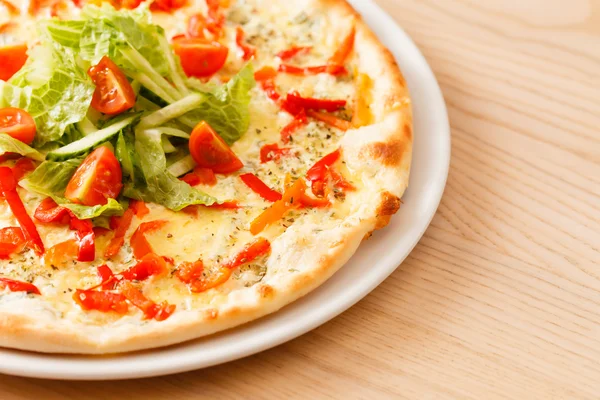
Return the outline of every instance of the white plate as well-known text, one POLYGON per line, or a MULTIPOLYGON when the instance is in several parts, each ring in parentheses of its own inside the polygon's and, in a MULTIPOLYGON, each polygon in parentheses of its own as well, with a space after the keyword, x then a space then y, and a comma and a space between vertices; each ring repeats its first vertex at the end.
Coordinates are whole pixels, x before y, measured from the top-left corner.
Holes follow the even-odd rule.
POLYGON ((411 40, 382 9, 370 0, 350 0, 382 41, 395 55, 410 88, 414 110, 415 139, 410 186, 403 199, 404 203, 388 227, 376 233, 372 239, 364 243, 348 263, 324 285, 302 299, 272 315, 217 335, 166 348, 109 357, 47 355, 4 349, 0 349, 0 373, 33 377, 62 379, 122 379, 154 376, 188 371, 218 364, 244 357, 281 344, 317 327, 341 313, 363 298, 393 272, 411 251, 423 234, 436 211, 444 189, 450 161, 450 133, 446 109, 441 92, 434 76, 422 55, 411 40))

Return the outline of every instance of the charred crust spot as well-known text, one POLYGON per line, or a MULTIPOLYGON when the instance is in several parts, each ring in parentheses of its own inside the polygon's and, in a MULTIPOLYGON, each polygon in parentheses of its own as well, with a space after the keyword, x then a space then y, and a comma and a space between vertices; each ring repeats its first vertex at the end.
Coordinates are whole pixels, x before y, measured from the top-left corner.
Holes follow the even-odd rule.
POLYGON ((261 296, 261 297, 265 298, 272 297, 274 293, 274 289, 271 286, 267 285, 261 285, 259 288, 259 292, 261 296))
POLYGON ((401 204, 401 200, 396 196, 388 192, 384 192, 382 196, 382 200, 380 205, 377 210, 377 214, 376 229, 380 229, 386 226, 390 222, 391 216, 395 214, 399 209, 401 204))
POLYGON ((400 165, 402 161, 404 150, 404 145, 403 141, 396 137, 395 137, 387 142, 377 142, 369 144, 364 148, 363 152, 366 153, 367 157, 380 161, 383 165, 392 167, 400 165))
POLYGON ((407 139, 411 139, 412 137, 412 127, 410 123, 406 123, 404 126, 403 131, 404 129, 404 134, 407 139))

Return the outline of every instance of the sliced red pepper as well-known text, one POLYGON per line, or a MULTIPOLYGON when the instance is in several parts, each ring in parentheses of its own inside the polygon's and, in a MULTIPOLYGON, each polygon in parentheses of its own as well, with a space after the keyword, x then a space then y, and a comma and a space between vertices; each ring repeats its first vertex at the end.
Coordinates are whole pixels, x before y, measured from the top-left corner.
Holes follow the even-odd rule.
POLYGON ((273 68, 269 66, 267 66, 263 67, 254 73, 255 80, 259 82, 274 79, 277 75, 277 71, 273 68))
POLYGON ((304 46, 300 47, 293 47, 289 49, 284 50, 275 55, 283 61, 286 61, 296 56, 296 55, 303 54, 310 52, 312 48, 311 46, 304 46))
POLYGON ((145 202, 138 200, 131 199, 129 205, 129 206, 133 211, 136 216, 141 219, 142 218, 150 213, 150 211, 145 202))
POLYGON ((302 76, 307 76, 316 75, 322 73, 329 73, 334 76, 343 75, 347 74, 347 70, 342 66, 338 66, 334 67, 329 65, 318 66, 300 67, 287 64, 281 64, 278 69, 280 73, 281 72, 293 75, 302 76))
POLYGON ((134 215, 134 211, 130 208, 125 211, 123 216, 119 218, 111 218, 111 228, 116 230, 115 231, 114 235, 106 249, 104 254, 105 258, 110 258, 116 255, 120 250, 125 240, 125 235, 131 224, 134 215), (115 225, 115 221, 117 222, 115 225))
POLYGON ((269 252, 271 248, 271 244, 266 238, 260 237, 251 243, 247 245, 237 254, 233 258, 228 261, 224 263, 223 267, 230 269, 236 268, 242 265, 253 261, 257 258, 269 252))
POLYGON ((315 163, 307 172, 306 177, 310 182, 321 180, 325 180, 327 175, 326 175, 328 171, 335 162, 340 158, 341 154, 339 149, 333 152, 328 154, 315 163))
POLYGON ((153 253, 148 253, 142 257, 142 259, 134 266, 122 272, 121 275, 124 279, 141 281, 153 276, 162 276, 168 273, 166 262, 163 258, 153 253))
POLYGON ((76 240, 72 239, 59 243, 49 248, 46 252, 44 256, 44 264, 53 268, 58 268, 68 263, 73 260, 78 256, 79 250, 79 246, 76 240))
POLYGON ((132 236, 130 243, 133 250, 134 256, 137 259, 142 259, 146 255, 154 252, 150 244, 146 238, 144 234, 155 231, 166 225, 168 221, 164 220, 154 220, 156 221, 151 221, 140 224, 132 236))
POLYGON ((89 220, 81 220, 72 215, 70 222, 70 230, 76 230, 76 235, 78 239, 78 245, 79 247, 77 261, 90 262, 95 260, 95 234, 93 230, 93 223, 89 220))
POLYGON ((302 108, 306 110, 325 110, 329 112, 333 112, 338 110, 342 108, 346 105, 347 101, 345 100, 317 99, 319 98, 306 98, 301 96, 296 92, 291 92, 287 94, 286 101, 291 104, 299 108, 302 108))
POLYGON ((13 16, 17 16, 20 15, 20 9, 8 0, 0 0, 0 5, 2 5, 8 10, 9 14, 13 16))
MULTIPOLYGON (((0 80, 8 81, 13 75, 19 71, 28 59, 27 51, 28 49, 26 44, 17 44, 0 47, 0 80)), ((2 26, 2 32, 3 31, 12 25, 8 23, 2 26)))
POLYGON ((284 143, 289 143, 293 133, 308 123, 308 120, 304 109, 300 109, 302 110, 295 115, 293 120, 289 124, 284 127, 280 133, 281 141, 284 143))
POLYGON ((240 177, 242 180, 250 189, 256 193, 265 200, 273 202, 280 200, 282 198, 281 194, 267 186, 266 184, 255 175, 251 173, 241 174, 240 177))
MULTIPOLYGON (((181 8, 187 4, 187 0, 156 0, 151 4, 150 8, 152 11, 156 11, 171 12, 181 8)), ((140 5, 135 6, 138 0, 125 0, 132 3, 127 6, 131 9, 135 8, 140 5)))
POLYGON ((318 120, 343 131, 346 131, 353 128, 351 122, 344 120, 333 115, 320 112, 312 110, 308 110, 306 114, 310 117, 318 120))
POLYGON ((277 71, 272 67, 266 66, 255 72, 255 80, 258 82, 262 89, 271 100, 275 102, 279 101, 281 96, 277 91, 274 80, 277 75, 277 71))
POLYGON ((17 181, 19 181, 26 175, 36 169, 36 165, 33 160, 28 158, 24 157, 17 160, 17 161, 13 167, 13 172, 17 181))
POLYGON ((281 148, 275 143, 269 144, 263 146, 260 151, 260 157, 261 163, 265 163, 274 160, 278 160, 282 157, 287 156, 291 154, 291 148, 281 148))
POLYGON ((349 182, 338 172, 333 169, 330 169, 329 172, 333 182, 333 186, 340 189, 345 190, 352 191, 356 189, 354 185, 353 185, 349 182))
POLYGON ((122 315, 128 312, 128 307, 127 298, 122 294, 103 291, 85 290, 77 289, 73 296, 74 300, 85 310, 95 310, 103 312, 109 312, 113 311, 122 315))
POLYGON ((204 168, 198 166, 194 168, 194 173, 198 176, 200 180, 200 184, 208 185, 209 186, 213 186, 217 183, 217 179, 215 174, 212 169, 208 168, 204 168))
POLYGON ((214 272, 204 276, 204 266, 201 260, 199 260, 193 263, 186 262, 179 266, 175 274, 183 282, 188 284, 191 291, 195 293, 200 293, 219 286, 227 281, 230 277, 232 273, 232 269, 221 267, 214 272))
POLYGON ((105 264, 97 267, 97 272, 101 279, 101 283, 99 286, 104 290, 113 290, 118 282, 118 278, 114 274, 112 270, 105 264))
POLYGON ((198 175, 192 172, 187 174, 180 178, 179 179, 184 182, 191 186, 195 186, 200 184, 201 179, 198 175))
POLYGON ((202 260, 200 259, 194 262, 185 262, 178 266, 174 274, 184 283, 191 283, 195 280, 199 279, 203 277, 204 267, 202 260))
POLYGON ((20 227, 7 227, 0 229, 0 259, 7 259, 12 254, 20 252, 24 248, 26 241, 22 231, 20 227))
POLYGON ((34 285, 30 283, 15 280, 7 278, 0 277, 0 287, 4 287, 8 289, 13 292, 21 292, 21 291, 40 295, 41 294, 38 288, 34 285))
POLYGON ((96 226, 93 229, 96 236, 99 237, 108 234, 112 232, 110 229, 104 227, 96 226))
POLYGON ((40 204, 36 209, 34 213, 34 218, 40 222, 49 223, 58 223, 65 224, 69 222, 71 218, 70 211, 64 207, 59 206, 51 197, 46 197, 40 204))
POLYGON ((335 75, 344 64, 349 55, 352 51, 354 46, 355 36, 356 30, 354 25, 353 25, 349 34, 345 37, 340 46, 334 54, 328 61, 328 72, 335 75))
POLYGON ((213 34, 218 37, 221 35, 225 21, 225 16, 221 9, 221 5, 219 0, 206 0, 207 5, 208 9, 206 20, 206 29, 213 34))
POLYGON ((190 215, 197 216, 198 211, 201 207, 213 209, 232 210, 237 210, 241 207, 238 202, 234 200, 235 201, 227 201, 220 203, 215 203, 209 206, 199 205, 192 205, 185 208, 182 211, 190 215))
POLYGON ((250 46, 245 43, 245 33, 242 28, 238 26, 236 29, 236 43, 242 52, 242 58, 246 61, 250 60, 256 53, 256 49, 250 46))
POLYGON ((11 210, 17 219, 25 237, 30 246, 33 248, 37 255, 42 255, 44 252, 44 246, 42 240, 37 231, 36 227, 31 218, 28 214, 17 192, 16 187, 17 184, 13 173, 11 169, 7 167, 0 167, 0 188, 11 209, 11 210))
POLYGON ((147 319, 154 319, 160 321, 167 319, 175 310, 176 306, 164 302, 159 305, 149 299, 137 288, 131 283, 124 280, 119 286, 120 291, 124 297, 136 307, 142 311, 147 319))

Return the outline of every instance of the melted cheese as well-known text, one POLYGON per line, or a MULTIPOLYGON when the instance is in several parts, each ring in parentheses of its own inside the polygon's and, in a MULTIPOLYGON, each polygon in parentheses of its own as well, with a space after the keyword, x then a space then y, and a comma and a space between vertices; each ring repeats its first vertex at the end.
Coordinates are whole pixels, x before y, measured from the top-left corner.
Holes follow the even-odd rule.
MULTIPOLYGON (((198 187, 222 201, 238 200, 243 207, 238 210, 220 210, 201 208, 196 218, 182 212, 176 213, 157 205, 149 205, 151 213, 141 220, 135 217, 126 237, 126 243, 114 259, 106 261, 101 258, 111 234, 97 239, 97 260, 91 263, 71 262, 57 270, 47 266, 29 250, 15 256, 10 260, 0 260, 0 275, 33 283, 40 288, 44 300, 38 304, 50 315, 98 324, 118 321, 119 316, 95 312, 81 312, 72 299, 74 289, 91 287, 99 284, 96 267, 106 262, 116 274, 135 264, 129 245, 129 239, 141 221, 168 220, 166 227, 147 236, 156 253, 174 258, 176 264, 202 259, 209 271, 225 259, 233 256, 254 238, 249 231, 250 222, 270 205, 242 183, 238 174, 252 171, 273 189, 281 192, 286 174, 298 179, 318 160, 338 147, 344 132, 313 121, 297 131, 290 145, 293 155, 276 162, 260 163, 259 152, 263 144, 278 143, 281 129, 293 119, 276 106, 258 87, 252 90, 251 123, 247 134, 233 145, 233 149, 246 166, 240 172, 229 176, 220 176, 216 187, 198 187)), ((349 23, 329 21, 310 1, 296 0, 274 4, 267 0, 243 1, 239 0, 228 10, 225 40, 231 51, 223 73, 232 76, 244 63, 235 44, 235 27, 241 25, 246 33, 248 43, 257 48, 256 68, 266 65, 277 66, 276 53, 293 46, 313 46, 313 51, 290 62, 299 65, 324 65, 350 27, 349 23)), ((239 269, 226 284, 202 294, 192 294, 186 286, 173 277, 150 279, 144 283, 143 291, 156 302, 165 300, 181 309, 192 309, 217 304, 236 289, 251 286, 260 281, 267 272, 268 257, 264 257, 239 269)), ((332 208, 290 211, 279 223, 269 227, 261 234, 277 246, 290 226, 299 231, 317 233, 337 226, 362 204, 355 194, 349 194, 346 200, 332 198, 332 208)), ((276 83, 282 93, 295 89, 304 95, 348 100, 351 104, 354 94, 352 76, 337 78, 324 74, 302 78, 279 73, 276 83)), ((170 14, 156 13, 153 20, 164 27, 169 37, 182 33, 191 14, 206 11, 205 0, 195 0, 187 7, 170 14)), ((16 21, 16 28, 2 35, 3 42, 15 42, 27 37, 33 43, 35 22, 24 13, 16 21)), ((75 237, 73 232, 66 227, 37 224, 46 248, 75 237)), ((0 309, 8 310, 15 299, 35 296, 4 291, 0 296, 0 309)), ((6 203, 0 203, 0 226, 14 226, 18 225, 6 203)), ((19 190, 28 210, 31 215, 42 199, 34 194, 19 190)), ((78 9, 70 5, 67 14, 77 17, 78 9)), ((132 308, 131 315, 142 314, 132 308)), ((354 182, 360 189, 362 182, 354 182)))

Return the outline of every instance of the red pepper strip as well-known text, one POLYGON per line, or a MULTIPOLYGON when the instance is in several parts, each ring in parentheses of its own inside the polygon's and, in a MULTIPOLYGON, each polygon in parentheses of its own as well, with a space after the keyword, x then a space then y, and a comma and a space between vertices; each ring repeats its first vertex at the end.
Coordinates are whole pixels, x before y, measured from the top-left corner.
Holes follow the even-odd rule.
POLYGON ((93 230, 93 226, 90 220, 80 220, 73 215, 70 222, 70 230, 76 230, 76 235, 78 239, 78 244, 79 248, 77 261, 89 262, 95 260, 95 235, 93 230))
POLYGON ((115 231, 114 235, 106 249, 104 254, 105 258, 111 258, 117 254, 124 243, 125 239, 125 235, 131 224, 134 215, 134 211, 130 208, 125 211, 123 216, 119 218, 111 218, 111 228, 116 230, 115 231), (118 222, 115 227, 115 221, 118 222))
POLYGON ((333 115, 311 110, 306 113, 310 117, 318 120, 343 131, 346 131, 353 128, 351 122, 341 119, 333 115))
POLYGON ((16 24, 12 22, 8 22, 6 23, 0 24, 0 34, 5 32, 7 31, 11 28, 16 26, 16 24))
POLYGON ((36 169, 36 165, 33 160, 23 157, 18 160, 13 167, 13 172, 17 181, 19 181, 27 174, 32 171, 36 169))
POLYGON ((339 173, 333 169, 329 169, 329 173, 331 176, 333 182, 333 186, 340 189, 352 191, 356 189, 354 185, 353 185, 349 182, 339 173))
POLYGON ((215 203, 209 206, 199 205, 192 205, 184 208, 182 211, 190 215, 197 216, 198 211, 201 207, 213 209, 232 210, 237 210, 241 207, 237 201, 227 201, 220 203, 215 203))
POLYGON ((175 273, 176 276, 183 282, 189 285, 191 291, 195 293, 200 293, 219 286, 227 281, 230 277, 232 273, 232 269, 221 267, 214 272, 204 277, 204 266, 201 260, 199 260, 193 263, 186 262, 180 265, 175 273))
POLYGON ((221 35, 225 21, 225 15, 221 11, 220 7, 221 5, 219 0, 206 0, 207 5, 208 9, 206 21, 206 29, 217 37, 221 35))
POLYGON ((74 300, 85 310, 95 310, 103 312, 108 312, 113 311, 120 315, 127 313, 128 309, 127 299, 123 294, 102 291, 84 290, 77 289, 73 296, 74 300))
POLYGON ((136 216, 140 219, 149 214, 150 211, 147 206, 143 201, 137 200, 132 200, 134 199, 130 200, 129 206, 133 211, 136 216))
POLYGON ((271 100, 275 102, 279 101, 281 96, 276 89, 274 80, 277 75, 277 71, 272 67, 266 66, 255 72, 255 79, 260 85, 262 89, 271 100))
POLYGON ((255 72, 254 76, 256 81, 260 81, 258 82, 274 79, 277 75, 277 71, 273 68, 269 66, 266 66, 255 72))
POLYGON ((250 60, 256 53, 256 49, 244 43, 245 39, 245 33, 242 28, 238 26, 236 29, 236 43, 242 52, 243 53, 242 58, 246 61, 250 60))
MULTIPOLYGON (((142 0, 121 0, 120 2, 121 4, 121 8, 128 9, 132 10, 137 8, 142 2, 142 0)), ((171 1, 169 5, 172 9, 180 8, 186 3, 184 2, 178 2, 182 4, 179 4, 176 2, 171 1)), ((77 0, 78 3, 81 0, 77 0)), ((78 7, 82 7, 79 4, 78 7)))
POLYGON ((293 120, 289 124, 284 127, 280 133, 281 141, 284 143, 289 143, 293 133, 308 123, 308 120, 304 109, 301 109, 301 111, 295 115, 293 120))
POLYGON ((13 16, 17 16, 20 15, 20 9, 9 1, 7 0, 0 0, 0 5, 2 5, 8 10, 9 14, 13 16))
POLYGON ((110 229, 98 226, 95 226, 93 229, 96 236, 97 237, 99 237, 107 234, 111 232, 111 230, 110 229))
POLYGON ((353 25, 349 34, 345 37, 337 51, 334 54, 328 61, 328 73, 335 75, 344 64, 349 55, 352 51, 354 46, 355 36, 356 30, 354 25, 353 25))
POLYGON ((36 227, 31 218, 27 213, 22 201, 19 196, 16 189, 16 181, 13 173, 11 169, 7 167, 0 167, 0 188, 11 209, 23 231, 24 236, 29 244, 33 248, 37 255, 42 255, 44 252, 44 246, 42 240, 37 231, 36 227))
POLYGON ((310 52, 313 48, 310 46, 306 46, 302 47, 293 47, 289 49, 279 52, 276 56, 282 60, 283 61, 289 60, 297 55, 302 53, 302 54, 310 52))
POLYGON ((0 277, 0 287, 7 287, 10 291, 15 292, 19 292, 21 291, 40 295, 41 294, 38 288, 34 285, 30 283, 0 277))
POLYGON ((146 318, 150 319, 152 318, 158 321, 166 320, 175 310, 176 306, 164 302, 159 305, 149 299, 138 289, 131 283, 124 280, 119 286, 120 291, 125 298, 144 313, 146 318))
POLYGON ((274 160, 279 160, 281 157, 290 155, 291 149, 289 148, 281 148, 275 143, 269 144, 263 146, 260 151, 260 157, 261 163, 265 163, 274 160))
POLYGON ((25 238, 22 231, 20 227, 6 227, 1 229, 0 230, 0 259, 7 259, 11 254, 19 252, 22 250, 26 243, 25 238))
POLYGON ((46 197, 40 204, 36 209, 34 213, 34 218, 40 222, 49 223, 60 223, 65 224, 69 222, 71 218, 71 214, 69 210, 64 207, 59 206, 51 197, 46 197))
POLYGON ((241 180, 253 191, 265 200, 273 202, 280 200, 282 198, 281 194, 273 190, 255 175, 251 173, 248 173, 240 175, 241 180))
POLYGON ((333 66, 327 65, 319 66, 299 67, 287 64, 281 64, 278 69, 279 72, 281 72, 293 75, 303 76, 307 76, 316 75, 322 73, 329 73, 334 76, 343 75, 347 74, 347 70, 342 66, 333 66))
POLYGON ((194 173, 193 172, 187 174, 180 178, 179 179, 184 182, 191 186, 195 186, 199 184, 200 184, 200 177, 194 173))
POLYGON ((345 100, 318 99, 316 98, 306 98, 301 96, 296 92, 291 92, 287 94, 286 101, 291 104, 297 107, 302 108, 306 110, 325 110, 329 112, 333 112, 338 110, 342 108, 346 105, 347 101, 345 100))
POLYGON ((323 181, 327 178, 327 173, 332 165, 340 158, 341 154, 339 149, 333 152, 328 154, 318 161, 308 170, 306 174, 306 178, 311 182, 318 181, 323 181))
MULTIPOLYGON (((187 0, 156 0, 151 4, 150 9, 153 11, 157 11, 170 12, 182 8, 186 4, 187 0)), ((136 0, 125 0, 125 4, 124 8, 132 9, 137 8, 142 1, 136 0)))
POLYGON ((260 237, 253 242, 247 245, 233 258, 225 263, 223 266, 229 269, 233 269, 239 266, 252 261, 270 251, 271 247, 270 243, 266 238, 260 237))
POLYGON ((199 279, 203 277, 204 267, 202 260, 200 259, 194 262, 185 262, 178 266, 174 274, 184 283, 191 283, 195 280, 199 279))
POLYGON ((138 260, 143 258, 146 255, 154 252, 152 248, 145 236, 146 233, 152 232, 159 229, 169 222, 165 220, 156 220, 154 221, 147 222, 140 224, 132 236, 130 243, 133 250, 134 256, 138 260))
POLYGON ((217 183, 217 179, 215 174, 211 169, 198 166, 194 168, 194 172, 200 179, 200 184, 204 184, 209 186, 213 186, 217 183))
POLYGON ((134 266, 122 272, 121 275, 124 279, 141 281, 146 279, 151 276, 159 276, 166 275, 168 271, 165 260, 153 253, 148 253, 134 266))
POLYGON ((98 267, 97 271, 102 281, 100 285, 103 290, 113 290, 118 282, 118 278, 114 275, 113 271, 105 264, 98 267))
POLYGON ((53 268, 58 268, 63 266, 76 258, 79 252, 79 246, 76 240, 71 239, 66 241, 59 243, 49 248, 46 252, 44 256, 44 264, 53 268))

